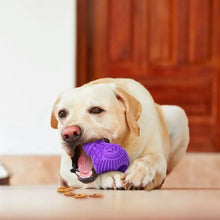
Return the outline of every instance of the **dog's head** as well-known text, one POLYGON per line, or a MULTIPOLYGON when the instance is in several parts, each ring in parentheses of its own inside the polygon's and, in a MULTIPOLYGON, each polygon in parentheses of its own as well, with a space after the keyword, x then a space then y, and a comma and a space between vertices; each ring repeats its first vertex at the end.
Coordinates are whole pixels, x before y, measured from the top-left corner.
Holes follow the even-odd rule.
POLYGON ((85 183, 91 182, 95 180, 96 174, 93 168, 91 158, 88 157, 82 148, 83 143, 92 142, 101 139, 105 139, 113 143, 121 144, 130 131, 137 135, 141 132, 137 122, 141 113, 141 105, 138 100, 121 88, 117 88, 114 84, 106 84, 102 83, 89 85, 91 84, 69 90, 61 94, 57 99, 52 110, 51 121, 51 126, 59 131, 62 140, 63 146, 68 155, 72 158, 73 166, 72 172, 76 173, 79 180, 85 183))

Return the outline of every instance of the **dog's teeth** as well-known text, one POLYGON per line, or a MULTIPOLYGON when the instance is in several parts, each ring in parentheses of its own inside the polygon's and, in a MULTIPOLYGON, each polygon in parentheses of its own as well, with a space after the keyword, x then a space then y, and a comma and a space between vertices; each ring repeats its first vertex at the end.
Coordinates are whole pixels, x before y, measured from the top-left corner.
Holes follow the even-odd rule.
POLYGON ((86 173, 82 173, 78 171, 76 171, 76 174, 82 178, 87 178, 91 176, 92 176, 93 173, 92 170, 90 172, 85 174, 86 173))

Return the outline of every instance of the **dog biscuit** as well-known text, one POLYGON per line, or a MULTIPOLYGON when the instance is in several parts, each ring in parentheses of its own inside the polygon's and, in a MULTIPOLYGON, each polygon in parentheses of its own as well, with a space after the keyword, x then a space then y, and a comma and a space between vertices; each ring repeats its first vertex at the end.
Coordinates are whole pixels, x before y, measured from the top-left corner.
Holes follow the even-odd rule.
POLYGON ((74 188, 72 187, 59 187, 57 190, 57 192, 62 193, 68 192, 74 190, 74 188))
POLYGON ((62 186, 58 187, 58 189, 65 189, 70 187, 67 186, 62 186))
POLYGON ((99 198, 104 196, 101 194, 95 193, 87 195, 88 194, 78 193, 79 194, 71 192, 72 191, 75 189, 72 187, 64 186, 60 186, 62 187, 57 188, 57 192, 62 193, 66 196, 70 196, 71 198, 71 196, 77 199, 83 198, 87 198, 89 196, 91 198, 99 198))
POLYGON ((96 198, 102 197, 102 194, 93 193, 95 194, 90 194, 89 197, 96 198))
POLYGON ((77 198, 87 198, 89 196, 86 194, 76 194, 72 197, 77 198))
POLYGON ((77 193, 69 192, 65 192, 64 195, 67 196, 75 196, 76 194, 77 193))

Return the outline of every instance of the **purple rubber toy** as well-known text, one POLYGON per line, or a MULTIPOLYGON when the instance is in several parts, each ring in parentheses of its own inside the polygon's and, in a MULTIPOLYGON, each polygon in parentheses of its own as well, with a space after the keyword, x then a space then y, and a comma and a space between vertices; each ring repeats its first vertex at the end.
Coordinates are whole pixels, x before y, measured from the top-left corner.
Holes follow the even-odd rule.
POLYGON ((125 172, 127 169, 129 165, 129 158, 127 153, 124 148, 123 148, 119 145, 111 143, 107 143, 103 140, 97 140, 99 141, 84 144, 83 147, 85 151, 91 158, 92 159, 94 168, 97 174, 99 174, 111 171, 118 171, 125 172))

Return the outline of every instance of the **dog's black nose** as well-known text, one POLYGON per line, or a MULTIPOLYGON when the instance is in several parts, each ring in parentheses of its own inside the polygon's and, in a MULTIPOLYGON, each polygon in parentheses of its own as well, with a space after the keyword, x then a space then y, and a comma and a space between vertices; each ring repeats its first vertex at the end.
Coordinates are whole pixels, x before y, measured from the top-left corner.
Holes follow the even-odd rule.
POLYGON ((72 143, 76 141, 78 141, 82 134, 82 132, 81 128, 77 125, 72 125, 74 126, 71 126, 64 128, 61 134, 64 141, 68 143, 72 143))

